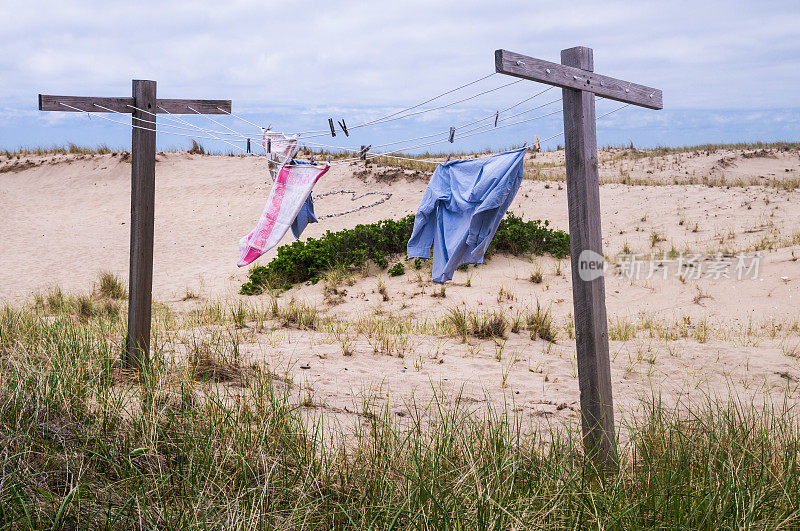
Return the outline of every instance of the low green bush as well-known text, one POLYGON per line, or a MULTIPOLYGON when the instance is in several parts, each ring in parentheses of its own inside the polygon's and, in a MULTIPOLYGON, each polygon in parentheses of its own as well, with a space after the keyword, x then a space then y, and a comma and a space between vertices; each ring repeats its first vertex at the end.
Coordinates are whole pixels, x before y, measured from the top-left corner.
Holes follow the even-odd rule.
POLYGON ((516 255, 531 253, 539 255, 548 253, 557 258, 562 258, 569 255, 569 234, 564 231, 550 228, 548 220, 541 220, 523 221, 522 217, 517 216, 510 211, 501 222, 493 240, 488 249, 487 256, 495 252, 504 252, 516 255))
MULTIPOLYGON (((390 256, 405 253, 407 243, 413 230, 414 216, 410 215, 398 220, 384 220, 370 224, 361 224, 352 229, 326 233, 318 239, 310 238, 279 247, 277 257, 265 265, 252 267, 249 279, 240 289, 240 293, 248 295, 258 294, 270 289, 287 289, 296 283, 309 281, 315 284, 324 272, 335 267, 359 267, 370 261, 386 270, 390 256)), ((502 252, 518 255, 532 253, 540 255, 548 252, 560 259, 569 254, 569 235, 563 231, 550 228, 547 220, 525 221, 520 217, 509 212, 501 222, 494 238, 487 251, 487 257, 496 252, 502 252)))
POLYGON ((388 274, 393 277, 398 276, 405 274, 405 268, 402 262, 398 262, 398 263, 388 270, 388 274))

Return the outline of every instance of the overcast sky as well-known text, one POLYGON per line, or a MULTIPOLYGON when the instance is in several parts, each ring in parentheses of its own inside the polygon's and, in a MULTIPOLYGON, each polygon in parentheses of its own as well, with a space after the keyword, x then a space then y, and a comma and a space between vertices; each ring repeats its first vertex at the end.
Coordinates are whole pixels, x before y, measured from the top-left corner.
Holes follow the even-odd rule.
MULTIPOLYGON (((383 2, 249 2, 69 2, 4 0, 0 7, 0 38, 5 46, 0 57, 0 148, 68 143, 130 145, 130 129, 75 113, 36 111, 37 93, 129 97, 131 78, 157 79, 159 96, 233 99, 233 110, 251 121, 285 131, 323 129, 329 116, 352 124, 409 106, 494 71, 494 49, 502 48, 558 62, 561 49, 579 45, 593 47, 596 72, 663 89, 664 111, 626 108, 597 123, 600 144, 674 145, 755 140, 800 140, 800 6, 796 0, 749 2, 572 2, 564 6, 543 2, 405 1, 383 2)), ((318 139, 336 145, 373 144, 432 133, 500 109, 542 89, 536 83, 523 82, 447 109, 354 132, 351 138, 318 139)), ((557 116, 476 136, 434 150, 508 146, 561 131, 561 117, 557 116)), ((499 74, 434 103, 445 103, 515 80, 499 74)), ((187 138, 159 134, 161 147, 185 146, 187 138)), ((255 128, 227 116, 223 123, 249 133, 255 128)), ((527 105, 559 98, 556 88, 527 105)), ((598 114, 617 106, 599 102, 598 114)), ((195 116, 192 122, 220 128, 195 116)))

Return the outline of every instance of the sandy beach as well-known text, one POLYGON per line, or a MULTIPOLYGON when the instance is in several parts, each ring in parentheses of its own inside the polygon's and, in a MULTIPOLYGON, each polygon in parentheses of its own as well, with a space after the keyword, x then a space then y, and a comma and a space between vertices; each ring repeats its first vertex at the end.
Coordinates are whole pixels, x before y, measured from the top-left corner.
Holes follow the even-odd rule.
MULTIPOLYGON (((615 405, 620 414, 639 403, 640 397, 658 392, 669 403, 732 393, 795 401, 800 380, 800 299, 800 217, 800 156, 797 149, 725 149, 662 153, 619 148, 600 151, 604 249, 609 263, 606 282, 615 405), (675 257, 691 255, 729 260, 727 272, 689 278, 675 274, 675 257), (666 262, 633 278, 619 254, 656 255, 666 262), (758 267, 739 280, 735 268, 737 258, 758 253, 758 267)), ((438 389, 479 401, 504 402, 533 417, 577 419, 579 413, 569 262, 551 257, 495 255, 485 265, 458 272, 441 298, 427 268, 392 277, 376 268, 339 279, 340 294, 332 300, 324 283, 297 286, 277 297, 280 306, 295 302, 314 308, 329 324, 318 330, 249 323, 240 352, 293 376, 313 397, 315 406, 346 417, 365 391, 384 397, 401 416, 410 400, 423 401, 438 389), (508 330, 503 338, 465 340, 428 330, 456 307, 479 312, 501 312, 509 321, 537 307, 550 309, 558 335, 553 343, 508 330), (377 353, 368 323, 387 320, 407 324, 396 348, 377 353), (541 284, 529 280, 536 270, 542 274, 541 284)), ((128 269, 130 166, 123 153, 100 155, 55 155, 6 160, 0 163, 0 189, 6 226, 0 234, 0 301, 15 306, 58 285, 64 292, 90 293, 103 270, 126 278, 128 269)), ((270 181, 263 158, 216 156, 171 152, 158 155, 153 296, 179 315, 207 306, 267 308, 270 295, 238 296, 249 270, 236 268, 238 239, 252 229, 268 196, 270 181)), ((374 202, 376 196, 357 197, 366 190, 392 194, 384 204, 310 225, 303 239, 383 219, 397 219, 415 211, 431 173, 358 163, 333 166, 314 189, 315 194, 341 190, 316 202, 319 217, 374 202)), ((527 219, 548 219, 554 228, 568 229, 562 151, 527 154, 526 177, 510 211, 527 219)), ((254 264, 265 264, 275 256, 275 248, 254 264)))

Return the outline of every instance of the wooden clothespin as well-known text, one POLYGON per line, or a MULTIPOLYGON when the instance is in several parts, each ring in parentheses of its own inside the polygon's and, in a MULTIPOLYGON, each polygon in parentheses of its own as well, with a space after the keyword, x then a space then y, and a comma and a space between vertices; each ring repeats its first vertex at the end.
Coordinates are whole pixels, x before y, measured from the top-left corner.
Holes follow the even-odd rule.
POLYGON ((447 158, 446 159, 445 164, 449 162, 451 158, 451 154, 448 154, 447 158))
POLYGON ((271 153, 271 138, 268 138, 267 141, 266 147, 266 151, 267 153, 271 153))
POLYGON ((349 133, 344 119, 343 119, 339 121, 338 122, 340 127, 347 137, 349 137, 349 133))
POLYGON ((366 146, 362 145, 361 148, 360 155, 360 159, 362 160, 366 160, 366 157, 367 153, 371 147, 371 145, 366 146))
POLYGON ((246 149, 246 153, 251 153, 251 142, 250 138, 247 138, 246 149))
POLYGON ((454 142, 455 127, 450 127, 449 136, 448 142, 452 143, 454 142))
POLYGON ((497 127, 499 116, 499 111, 496 111, 495 117, 494 120, 494 127, 497 127))
POLYGON ((536 152, 539 152, 540 150, 541 149, 539 140, 537 135, 534 136, 535 142, 535 148, 536 152))
POLYGON ((332 118, 329 118, 329 125, 332 137, 334 137, 336 136, 334 124, 332 118))

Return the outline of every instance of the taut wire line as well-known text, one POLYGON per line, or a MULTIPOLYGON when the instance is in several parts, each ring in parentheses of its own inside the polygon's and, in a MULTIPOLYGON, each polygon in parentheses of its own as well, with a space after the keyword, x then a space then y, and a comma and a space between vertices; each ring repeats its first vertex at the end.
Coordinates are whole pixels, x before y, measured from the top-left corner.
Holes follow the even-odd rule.
MULTIPOLYGON (((197 130, 207 133, 215 133, 225 135, 233 135, 234 133, 216 131, 203 128, 190 124, 191 127, 185 127, 161 123, 161 127, 167 127, 182 130, 194 131, 197 130)), ((96 103, 93 103, 94 106, 112 113, 128 116, 131 116, 129 114, 114 110, 96 103)), ((155 125, 157 122, 153 120, 149 120, 142 118, 130 117, 140 123, 146 123, 155 125)), ((139 111, 147 113, 156 116, 156 113, 144 110, 129 104, 127 106, 139 111)), ((170 119, 166 115, 165 118, 170 119)))
POLYGON ((269 127, 265 128, 254 123, 249 121, 242 117, 225 110, 219 107, 215 107, 220 111, 240 120, 253 126, 259 129, 262 134, 265 129, 269 129, 269 127))
MULTIPOLYGON (((631 105, 629 103, 620 106, 597 117, 596 116, 596 121, 610 115, 631 105)), ((564 130, 540 141, 541 144, 545 142, 553 139, 564 134, 564 130)), ((602 97, 597 97, 597 99, 605 99, 602 97)))
MULTIPOLYGON (((390 146, 435 137, 441 135, 447 135, 449 131, 445 130, 434 133, 407 139, 400 140, 372 146, 372 149, 390 146)), ((463 138, 463 133, 468 133, 487 126, 482 126, 464 131, 460 130, 467 127, 495 117, 495 112, 473 121, 461 124, 455 126, 457 138, 463 138)), ((503 118, 498 119, 498 123, 504 122, 510 119, 533 111, 561 101, 561 97, 549 102, 503 118)), ((301 138, 300 143, 307 145, 332 149, 338 149, 355 153, 360 152, 360 149, 335 146, 312 142, 309 142, 301 138)), ((523 102, 519 102, 510 107, 496 112, 501 113, 517 106, 523 102)), ((524 100, 528 101, 534 97, 543 94, 546 90, 524 100)))
MULTIPOLYGON (((427 100, 415 105, 357 125, 347 128, 350 129, 367 126, 379 121, 392 117, 410 110, 412 110, 454 92, 480 82, 496 75, 496 71, 473 81, 447 91, 427 100)), ((296 134, 302 134, 325 133, 330 130, 317 130, 315 131, 310 131, 300 132, 296 134)))
MULTIPOLYGON (((445 108, 474 99, 480 96, 521 82, 526 80, 520 79, 507 83, 495 88, 484 91, 472 96, 443 105, 426 109, 403 115, 374 121, 349 127, 347 128, 350 130, 371 125, 381 124, 393 121, 407 118, 421 114, 438 110, 445 108)), ((330 134, 329 130, 327 133, 321 133, 308 136, 304 138, 313 138, 323 136, 330 134)), ((296 133, 302 136, 305 133, 296 133)))
MULTIPOLYGON (((232 142, 245 142, 248 137, 208 117, 213 122, 230 131, 229 133, 205 129, 180 118, 160 106, 158 107, 167 114, 166 118, 186 125, 194 129, 190 129, 168 124, 160 124, 164 127, 179 128, 185 130, 195 130, 212 136, 204 136, 192 134, 186 134, 168 130, 158 129, 156 121, 133 117, 130 124, 98 114, 98 118, 129 127, 171 135, 193 138, 200 138, 221 141, 249 155, 267 158, 266 156, 255 153, 247 153, 245 149, 232 142), (242 138, 230 141, 213 134, 234 134, 242 138), (145 125, 134 124, 132 120, 137 120, 145 125)), ((446 143, 449 139, 440 139, 386 152, 366 154, 368 160, 380 157, 385 157, 403 160, 433 164, 441 163, 419 158, 403 157, 395 154, 406 151, 446 143)), ((461 132, 456 138, 461 139, 490 132, 499 129, 530 122, 562 112, 558 110, 531 118, 496 126, 483 125, 461 132)), ((433 134, 389 143, 377 146, 381 147, 433 137, 442 133, 433 134)), ((537 107, 503 118, 502 122, 553 103, 560 100, 554 100, 537 107)), ((360 159, 360 156, 333 161, 331 165, 349 164, 360 159)), ((600 115, 596 119, 601 119, 632 105, 628 103, 600 115)), ((90 117, 90 112, 59 101, 58 104, 79 112, 84 112, 90 117)), ((546 91, 543 91, 499 112, 504 112, 546 91)), ((546 142, 564 134, 562 131, 540 141, 542 143, 546 142)), ((126 114, 97 104, 93 104, 99 108, 118 114, 126 114)), ((359 152, 359 150, 334 146, 325 146, 346 151, 359 152)), ((134 109, 156 116, 156 113, 142 110, 130 105, 134 109)), ((487 118, 483 118, 466 124, 471 126, 487 118)), ((197 114, 202 114, 195 109, 188 107, 197 114)), ((595 99, 605 99, 600 96, 595 99)), ((305 144, 304 139, 300 142, 305 144)))
MULTIPOLYGON (((495 127, 483 126, 483 130, 479 130, 468 134, 463 134, 458 137, 460 139, 466 138, 480 134, 491 132, 495 130, 503 128, 530 122, 563 112, 562 110, 558 110, 531 118, 495 127)), ((436 141, 423 143, 383 153, 376 153, 371 155, 367 155, 367 159, 383 156, 391 156, 396 153, 400 153, 408 150, 431 146, 449 142, 448 138, 436 141)), ((476 128, 470 131, 474 131, 482 128, 476 128)), ((337 161, 337 163, 343 163, 346 161, 337 161)))

